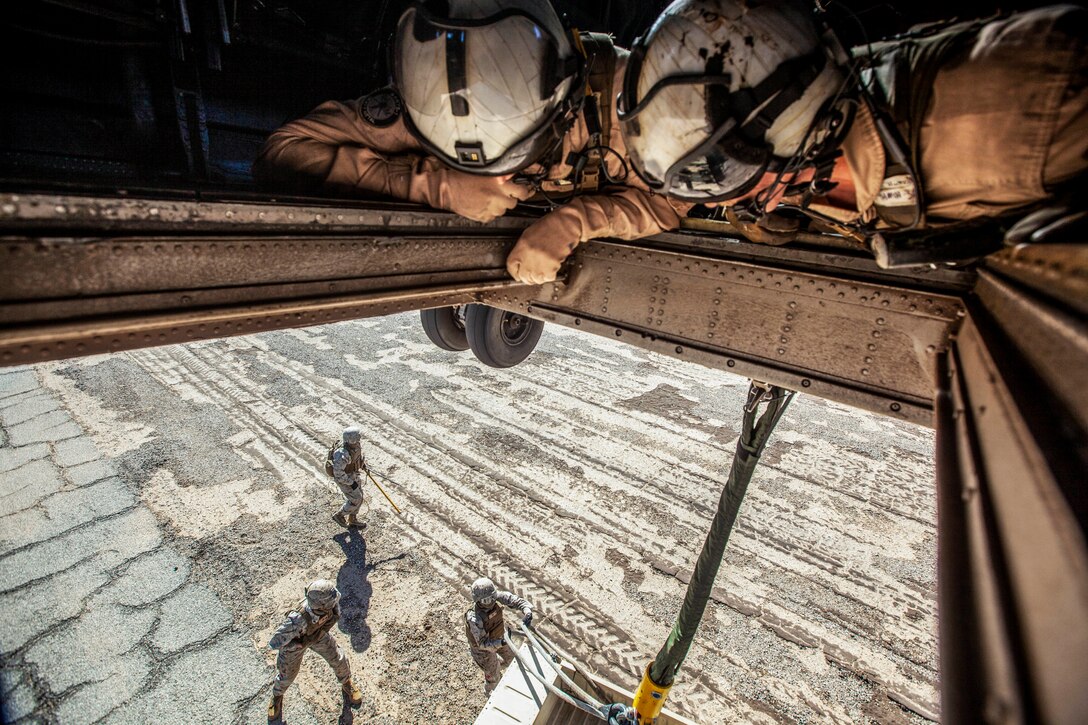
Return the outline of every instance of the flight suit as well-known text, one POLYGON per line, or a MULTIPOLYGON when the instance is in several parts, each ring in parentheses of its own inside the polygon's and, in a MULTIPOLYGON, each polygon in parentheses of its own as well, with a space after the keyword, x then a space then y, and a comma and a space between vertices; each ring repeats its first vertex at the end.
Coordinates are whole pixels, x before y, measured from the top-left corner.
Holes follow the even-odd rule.
MULTIPOLYGON (((366 118, 365 97, 349 102, 328 101, 303 118, 288 123, 270 135, 254 164, 254 176, 262 182, 299 191, 323 191, 345 196, 382 195, 449 210, 476 221, 490 222, 530 196, 532 189, 509 179, 468 174, 445 166, 439 159, 428 155, 406 128, 402 116, 376 125, 366 118)), ((581 194, 541 217, 527 228, 507 258, 507 269, 516 280, 535 284, 554 280, 561 263, 580 242, 603 237, 635 239, 678 228, 680 216, 692 206, 654 193, 631 170, 614 103, 627 61, 628 51, 612 47, 615 57, 611 82, 599 91, 602 115, 607 112, 610 122, 602 125, 601 144, 613 150, 602 154, 601 165, 616 182, 581 194)), ((591 145, 591 134, 583 110, 564 137, 557 161, 545 169, 537 164, 526 169, 524 174, 543 173, 548 183, 568 179, 574 170, 567 162, 571 151, 580 151, 591 145)), ((561 190, 554 196, 566 198, 561 190)))
POLYGON ((365 470, 365 459, 362 454, 361 446, 346 447, 340 443, 331 453, 331 474, 340 489, 345 501, 337 514, 355 517, 364 502, 362 474, 365 470))
MULTIPOLYGON (((1043 8, 984 23, 961 50, 932 72, 932 93, 926 106, 915 111, 921 122, 900 130, 916 139, 926 216, 934 223, 964 221, 997 215, 1046 200, 1053 188, 1083 176, 1088 169, 1088 67, 1085 40, 1088 11, 1069 5, 1043 8)), ((862 105, 841 148, 844 153, 831 180, 843 180, 854 185, 857 206, 848 209, 813 203, 811 208, 843 221, 874 220, 886 173, 887 155, 869 111, 862 105)), ((915 79, 926 72, 920 61, 926 55, 900 41, 886 41, 876 55, 882 64, 871 77, 891 97, 900 79, 915 79)))

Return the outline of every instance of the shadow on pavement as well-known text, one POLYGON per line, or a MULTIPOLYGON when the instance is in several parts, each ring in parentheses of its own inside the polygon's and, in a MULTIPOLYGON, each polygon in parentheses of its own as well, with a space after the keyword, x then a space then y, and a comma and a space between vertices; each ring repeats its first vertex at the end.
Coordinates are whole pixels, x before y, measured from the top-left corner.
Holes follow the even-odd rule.
MULTIPOLYGON (((341 616, 338 626, 340 630, 349 636, 352 649, 356 652, 363 652, 369 647, 371 640, 371 631, 366 621, 372 592, 372 587, 368 580, 369 574, 383 564, 399 560, 405 557, 404 553, 373 563, 366 563, 367 545, 361 531, 354 529, 350 529, 332 537, 343 549, 345 560, 337 575, 336 585, 341 594, 341 616)), ((341 716, 341 722, 351 722, 350 714, 346 709, 341 716)))

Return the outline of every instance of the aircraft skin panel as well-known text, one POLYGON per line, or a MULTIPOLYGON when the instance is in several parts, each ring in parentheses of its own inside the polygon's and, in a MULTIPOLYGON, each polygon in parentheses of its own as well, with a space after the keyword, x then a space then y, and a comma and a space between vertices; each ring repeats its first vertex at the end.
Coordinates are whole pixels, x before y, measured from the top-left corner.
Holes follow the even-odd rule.
MULTIPOLYGON (((866 271, 855 257, 842 256, 851 274, 814 273, 753 258, 730 259, 731 248, 697 244, 702 237, 690 234, 693 250, 682 253, 653 247, 654 239, 637 243, 594 241, 579 246, 562 280, 538 287, 516 284, 505 275, 505 256, 530 218, 515 218, 484 226, 449 214, 399 205, 315 206, 181 200, 10 195, 0 199, 0 223, 7 233, 1 258, 8 274, 0 293, 0 364, 8 365, 352 319, 434 307, 481 302, 578 328, 585 319, 658 346, 654 349, 796 389, 915 422, 930 424, 933 355, 944 348, 963 311, 958 296, 930 289, 931 279, 910 286, 901 274, 883 282, 865 278, 879 274, 870 261, 866 271)), ((821 252, 825 267, 837 258, 834 252, 821 252)))
POLYGON ((947 347, 949 337, 964 312, 957 296, 761 264, 661 251, 612 242, 595 241, 577 248, 566 282, 541 287, 534 300, 516 289, 494 290, 483 295, 485 303, 573 327, 588 329, 651 349, 903 419, 930 425, 934 355, 947 347))
MULTIPOLYGON (((951 722, 980 722, 996 711, 1008 722, 1080 723, 1088 709, 1088 627, 1088 543, 1085 538, 1088 502, 1084 471, 1088 471, 1088 390, 1083 383, 1088 332, 1082 316, 1064 304, 1063 297, 1077 282, 1051 284, 1049 265, 1038 265, 1038 271, 1001 276, 1009 267, 1006 260, 980 271, 978 288, 967 299, 967 316, 947 354, 939 357, 936 421, 937 437, 938 531, 942 719, 951 722)), ((1036 249, 1031 257, 1042 261, 1052 255, 1058 266, 1083 253, 1073 254, 1074 248, 1036 249)))

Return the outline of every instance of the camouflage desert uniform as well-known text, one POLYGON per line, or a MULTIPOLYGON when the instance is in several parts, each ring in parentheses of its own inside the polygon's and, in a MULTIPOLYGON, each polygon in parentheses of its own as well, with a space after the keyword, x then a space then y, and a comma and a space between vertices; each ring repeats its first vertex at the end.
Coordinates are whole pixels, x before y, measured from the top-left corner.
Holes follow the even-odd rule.
POLYGON ((297 676, 305 650, 311 648, 328 662, 333 669, 339 682, 343 684, 351 678, 350 665, 346 655, 330 631, 340 618, 340 608, 338 604, 329 614, 319 617, 305 606, 304 600, 295 611, 289 612, 284 622, 269 641, 270 648, 279 650, 276 663, 278 672, 273 687, 273 696, 282 696, 297 676))
POLYGON ((505 667, 515 656, 503 639, 505 624, 502 604, 509 608, 521 610, 525 614, 532 611, 532 607, 525 599, 506 591, 498 591, 495 596, 496 604, 489 611, 475 604, 466 614, 466 632, 472 658, 484 672, 486 685, 485 690, 489 692, 494 688, 500 677, 499 659, 505 667))
POLYGON ((365 459, 362 453, 361 446, 357 446, 353 452, 343 445, 339 445, 332 453, 332 475, 346 500, 338 512, 343 515, 353 516, 358 513, 364 501, 362 481, 360 472, 365 470, 365 459))

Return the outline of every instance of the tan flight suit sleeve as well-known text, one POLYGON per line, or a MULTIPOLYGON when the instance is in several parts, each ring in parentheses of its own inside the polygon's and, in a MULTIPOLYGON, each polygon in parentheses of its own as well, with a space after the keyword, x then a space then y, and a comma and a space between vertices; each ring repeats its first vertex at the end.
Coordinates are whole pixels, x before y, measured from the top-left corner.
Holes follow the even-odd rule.
POLYGON ((525 230, 507 260, 507 268, 511 276, 519 281, 532 284, 540 284, 554 280, 562 262, 579 243, 593 239, 609 237, 628 240, 641 238, 679 227, 680 213, 666 197, 628 186, 612 194, 578 197, 541 218, 525 230))
MULTIPOLYGON (((517 280, 534 285, 554 280, 562 262, 580 242, 607 237, 631 240, 678 228, 681 217, 691 209, 691 204, 669 200, 664 196, 650 192, 630 168, 630 162, 614 102, 609 105, 610 122, 607 145, 613 152, 603 156, 609 172, 615 177, 626 176, 624 186, 586 196, 579 196, 541 218, 525 230, 507 259, 508 272, 517 280)), ((584 116, 580 116, 565 138, 563 157, 571 150, 582 148, 589 141, 584 116)), ((615 48, 617 55, 612 86, 615 90, 621 88, 628 55, 626 50, 615 48)), ((568 168, 556 169, 558 178, 567 172, 568 168)))
POLYGON ((303 118, 288 123, 270 135, 254 163, 254 176, 261 183, 297 192, 325 191, 344 196, 364 196, 381 195, 449 210, 476 221, 491 221, 515 206, 518 200, 529 197, 531 190, 504 177, 488 177, 466 174, 446 167, 436 158, 426 155, 409 133, 401 119, 386 127, 373 126, 360 114, 359 101, 347 102, 328 101, 303 118))

